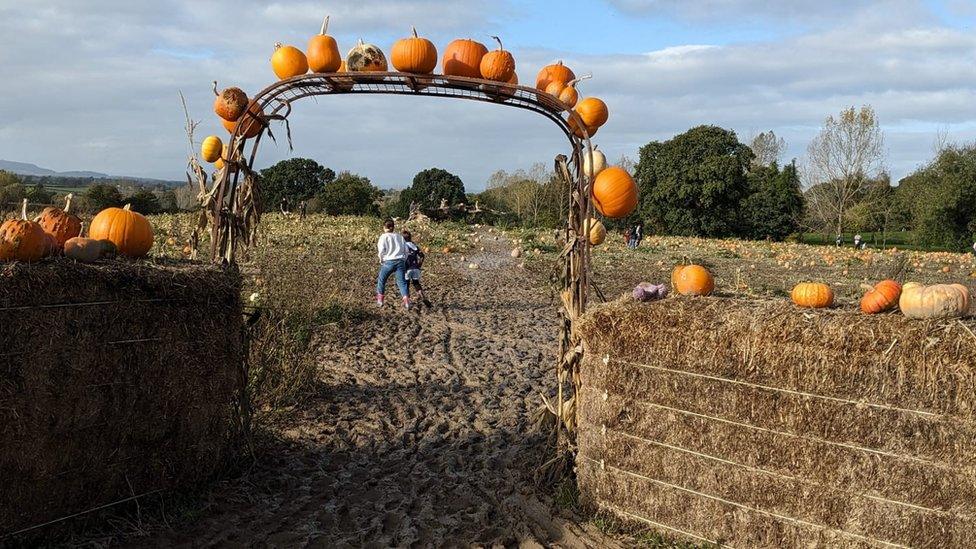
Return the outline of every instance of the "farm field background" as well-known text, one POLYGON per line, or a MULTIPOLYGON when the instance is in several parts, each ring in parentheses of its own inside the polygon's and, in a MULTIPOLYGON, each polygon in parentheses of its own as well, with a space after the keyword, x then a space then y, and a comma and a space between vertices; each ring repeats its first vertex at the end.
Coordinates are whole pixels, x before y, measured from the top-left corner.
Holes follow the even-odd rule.
MULTIPOLYGON (((263 313, 252 343, 252 379, 258 411, 257 463, 244 477, 219 482, 201 501, 191 501, 168 527, 148 521, 112 534, 131 547, 182 544, 264 543, 287 546, 311 539, 325 544, 440 545, 460 538, 485 542, 602 547, 628 546, 683 547, 649 532, 621 531, 611 517, 585 517, 577 507, 575 490, 567 485, 545 490, 536 489, 532 471, 548 457, 546 440, 534 429, 542 394, 550 390, 556 346, 558 300, 549 282, 560 248, 552 231, 441 224, 407 223, 419 244, 429 250, 424 279, 435 308, 411 313, 389 304, 381 311, 372 306, 378 218, 310 216, 305 220, 273 214, 262 221, 258 244, 242 262, 245 303, 263 313)), ((638 281, 668 282, 672 266, 687 258, 710 267, 717 283, 716 300, 731 297, 785 300, 794 283, 807 280, 827 281, 836 289, 839 307, 855 311, 862 284, 891 276, 925 282, 976 282, 976 261, 971 254, 857 250, 796 244, 649 236, 638 250, 627 249, 620 235, 614 234, 592 253, 594 280, 609 300, 628 293, 638 281)), ((151 258, 181 258, 195 218, 188 214, 151 216, 157 235, 151 258)))

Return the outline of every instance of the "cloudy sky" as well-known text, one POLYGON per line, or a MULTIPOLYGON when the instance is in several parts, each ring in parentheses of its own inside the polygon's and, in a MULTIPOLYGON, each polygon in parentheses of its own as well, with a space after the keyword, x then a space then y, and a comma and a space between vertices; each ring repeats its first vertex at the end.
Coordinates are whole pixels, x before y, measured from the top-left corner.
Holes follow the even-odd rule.
MULTIPOLYGON (((304 46, 327 12, 343 53, 361 36, 386 50, 413 25, 442 49, 452 38, 501 36, 517 58, 520 80, 531 83, 542 65, 561 58, 579 73, 593 72, 594 78, 579 87, 584 95, 598 95, 610 105, 611 119, 595 139, 610 157, 636 156, 638 147, 707 122, 736 130, 742 139, 769 128, 789 141, 788 158, 800 158, 825 116, 851 105, 871 104, 885 127, 888 168, 897 179, 931 157, 936 133, 946 128, 952 141, 976 140, 976 0, 631 0, 536 2, 387 0, 262 2, 255 0, 184 1, 40 0, 0 0, 0 157, 59 170, 83 170, 181 180, 187 152, 178 90, 187 96, 192 116, 201 121, 198 139, 210 133, 225 135, 211 111, 210 81, 240 86, 251 94, 275 80, 268 61, 275 41, 304 46)), ((338 171, 346 169, 368 176, 380 187, 403 187, 421 169, 437 165, 461 175, 470 191, 482 188, 491 172, 548 162, 565 148, 565 141, 546 119, 524 111, 470 102, 391 96, 344 96, 309 100, 297 105, 291 121, 295 152, 268 142, 258 160, 262 167, 293 155, 310 157, 338 171)))

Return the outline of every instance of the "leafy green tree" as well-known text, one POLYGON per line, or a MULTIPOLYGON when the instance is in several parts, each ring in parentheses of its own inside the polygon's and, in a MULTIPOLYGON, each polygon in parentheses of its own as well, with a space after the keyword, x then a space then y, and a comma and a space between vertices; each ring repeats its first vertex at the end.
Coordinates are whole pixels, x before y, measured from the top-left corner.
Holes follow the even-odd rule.
POLYGON ((123 205, 123 197, 117 188, 112 185, 101 183, 89 186, 85 192, 85 201, 89 209, 94 212, 110 207, 118 207, 123 205))
POLYGON ((326 185, 334 180, 336 176, 334 171, 319 164, 314 160, 303 158, 292 158, 278 163, 260 172, 263 201, 263 208, 267 211, 275 211, 284 197, 292 206, 301 201, 308 200, 320 193, 326 185))
POLYGON ((636 171, 640 197, 637 215, 648 221, 656 231, 672 234, 718 237, 742 233, 740 202, 750 193, 746 172, 754 155, 747 146, 739 142, 734 132, 713 126, 698 126, 665 142, 651 142, 640 149, 640 156, 636 171))
POLYGON ((0 188, 6 187, 11 185, 18 184, 23 185, 23 180, 16 174, 4 170, 0 170, 0 188))
POLYGON ((318 196, 321 211, 331 215, 367 215, 378 216, 380 210, 377 201, 383 193, 372 184, 368 178, 345 171, 339 174, 334 180, 326 184, 318 196))
POLYGON ((26 196, 26 190, 23 185, 17 183, 0 186, 0 212, 18 210, 20 204, 26 196))
POLYGON ((742 201, 741 208, 744 225, 744 236, 756 239, 767 239, 782 240, 791 234, 798 232, 804 204, 799 177, 795 162, 787 165, 782 171, 774 161, 767 166, 755 165, 748 175, 749 189, 750 194, 742 201))
POLYGON ((409 211, 410 204, 415 202, 424 210, 438 209, 442 200, 446 200, 448 205, 452 206, 465 201, 466 197, 463 182, 458 176, 439 168, 431 168, 419 172, 414 178, 411 186, 402 191, 396 215, 405 216, 409 211))
POLYGON ((901 181, 896 191, 897 201, 910 211, 911 224, 919 244, 954 249, 968 249, 976 232, 976 145, 965 147, 946 147, 934 161, 901 181))
POLYGON ((49 191, 41 184, 36 184, 26 189, 26 196, 31 203, 38 204, 51 204, 53 197, 53 193, 49 191))
POLYGON ((126 203, 130 204, 132 210, 145 215, 159 214, 163 211, 158 198, 153 192, 147 189, 141 189, 136 192, 125 199, 126 203))

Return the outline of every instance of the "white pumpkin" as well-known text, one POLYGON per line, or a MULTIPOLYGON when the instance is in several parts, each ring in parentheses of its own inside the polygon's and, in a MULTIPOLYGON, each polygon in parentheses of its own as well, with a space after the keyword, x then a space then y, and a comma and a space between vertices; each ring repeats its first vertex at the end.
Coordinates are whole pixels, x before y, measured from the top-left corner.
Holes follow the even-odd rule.
POLYGON ((917 319, 938 319, 960 317, 968 314, 970 305, 968 288, 960 284, 939 284, 927 286, 912 282, 904 284, 899 301, 899 307, 906 317, 917 319))
POLYGON ((349 72, 385 72, 389 69, 386 57, 380 48, 372 44, 366 43, 360 38, 357 45, 352 48, 347 55, 346 62, 346 70, 349 72))
POLYGON ((590 178, 594 178, 607 167, 606 157, 603 152, 598 150, 597 147, 593 147, 592 153, 588 154, 584 151, 583 156, 583 172, 590 178))

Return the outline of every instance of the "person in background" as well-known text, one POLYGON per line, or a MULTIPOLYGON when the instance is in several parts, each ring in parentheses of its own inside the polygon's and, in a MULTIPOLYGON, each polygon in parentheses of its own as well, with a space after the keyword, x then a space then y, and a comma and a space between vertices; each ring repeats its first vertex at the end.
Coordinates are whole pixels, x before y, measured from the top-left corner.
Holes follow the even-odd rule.
POLYGON ((627 228, 624 232, 624 239, 628 246, 629 247, 630 247, 631 237, 632 232, 631 228, 627 228))
POLYGON ((384 232, 380 236, 377 243, 378 255, 380 262, 380 267, 377 280, 376 291, 376 304, 381 308, 384 304, 386 283, 391 274, 395 274, 395 278, 402 300, 404 308, 410 309, 409 289, 406 277, 406 264, 407 248, 406 243, 402 235, 394 231, 395 225, 393 219, 387 219, 384 223, 384 232))
POLYGON ((432 308, 432 304, 426 297, 421 281, 421 271, 425 256, 424 252, 412 241, 412 233, 408 230, 403 230, 402 235, 406 243, 407 254, 406 257, 406 271, 405 278, 408 284, 412 284, 413 288, 416 290, 417 298, 421 303, 429 309, 432 308))
POLYGON ((860 234, 855 234, 853 240, 854 248, 857 249, 861 249, 862 238, 860 234))
POLYGON ((305 219, 307 212, 307 202, 306 200, 302 200, 299 204, 299 218, 301 219, 305 219))
POLYGON ((635 243, 634 248, 639 247, 642 241, 643 237, 643 226, 642 221, 638 221, 635 226, 635 243))
POLYGON ((973 254, 976 255, 976 242, 975 240, 972 246, 973 254))
POLYGON ((288 201, 286 197, 282 197, 279 206, 280 210, 283 215, 288 216, 290 212, 289 207, 288 201))
POLYGON ((843 243, 843 238, 841 234, 837 234, 835 241, 835 245, 838 247, 841 247, 843 243))

